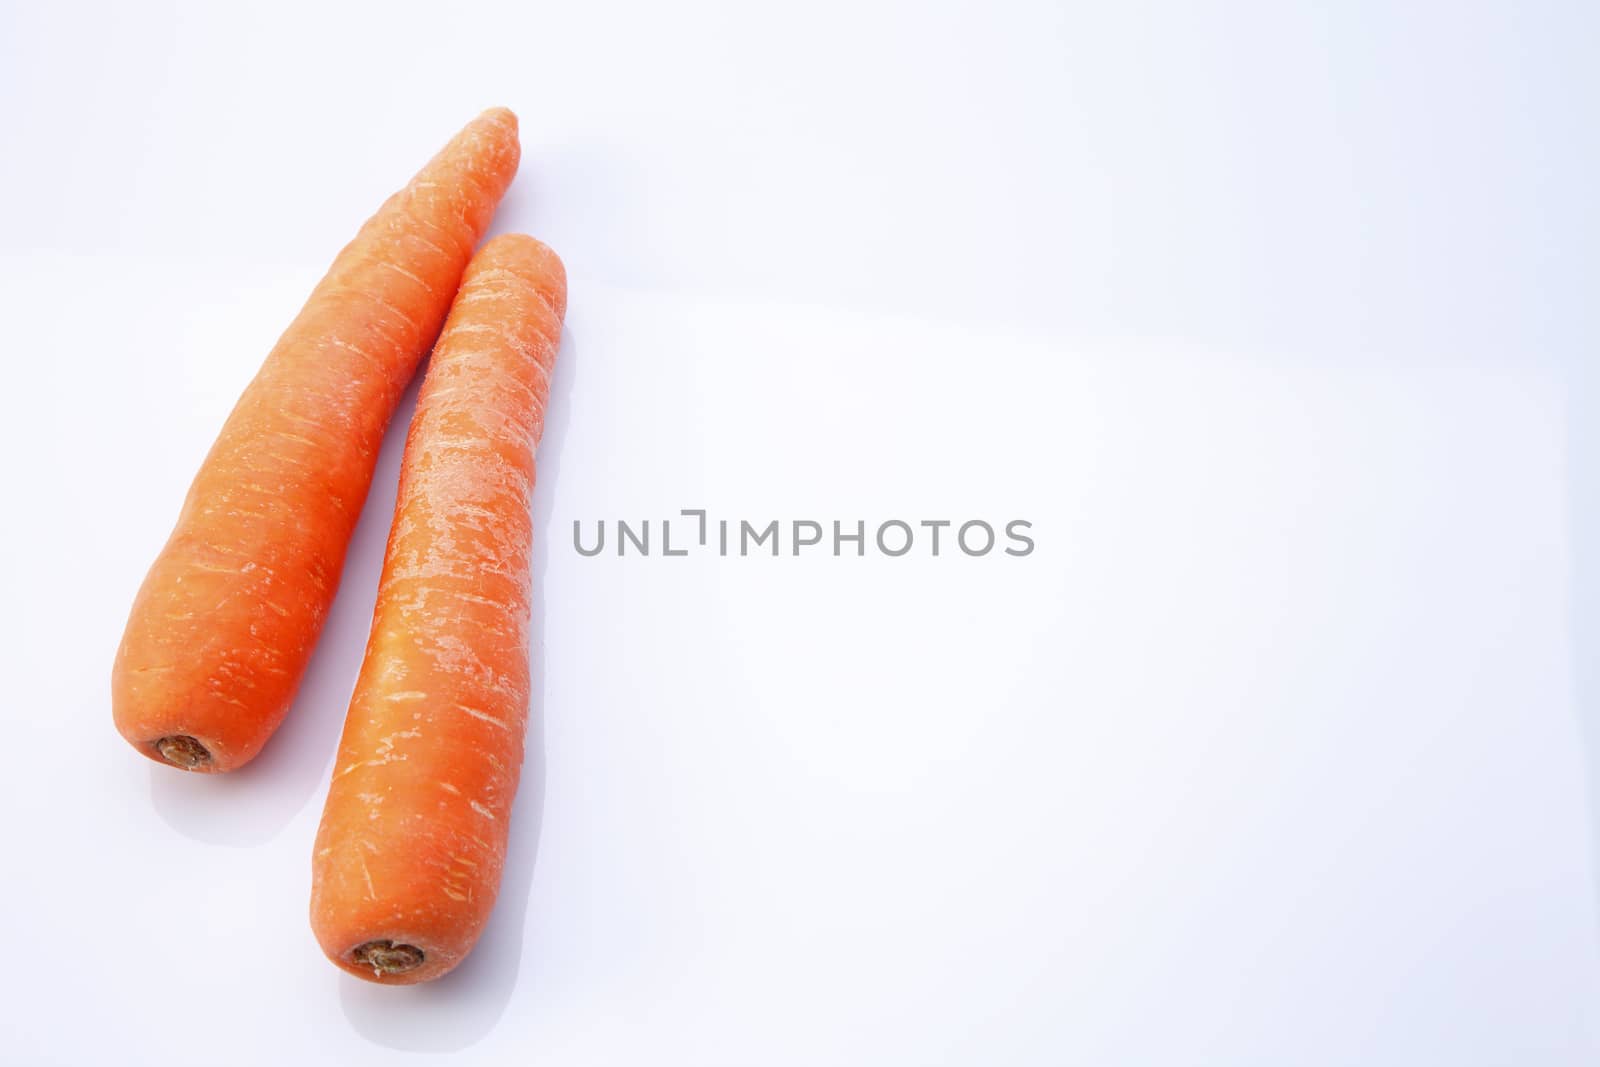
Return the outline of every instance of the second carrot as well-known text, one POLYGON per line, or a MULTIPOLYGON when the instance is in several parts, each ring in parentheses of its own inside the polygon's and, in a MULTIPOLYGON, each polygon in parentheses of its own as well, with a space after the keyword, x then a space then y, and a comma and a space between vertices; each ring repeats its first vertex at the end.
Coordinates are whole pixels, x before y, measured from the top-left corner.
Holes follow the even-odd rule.
POLYGON ((565 273, 557 256, 534 239, 513 234, 490 241, 470 263, 427 371, 406 445, 398 496, 367 652, 350 707, 314 852, 311 921, 325 954, 343 969, 374 982, 405 985, 437 977, 455 967, 478 939, 498 891, 513 799, 521 767, 530 682, 528 639, 534 462, 566 301, 565 273))
POLYGON ((385 429, 408 382, 437 334, 473 250, 519 165, 517 119, 505 109, 492 109, 473 121, 370 219, 339 255, 242 395, 191 485, 175 527, 135 598, 112 672, 112 711, 117 729, 138 751, 153 760, 202 774, 231 771, 254 758, 288 712, 337 588, 348 544, 372 479, 385 429))

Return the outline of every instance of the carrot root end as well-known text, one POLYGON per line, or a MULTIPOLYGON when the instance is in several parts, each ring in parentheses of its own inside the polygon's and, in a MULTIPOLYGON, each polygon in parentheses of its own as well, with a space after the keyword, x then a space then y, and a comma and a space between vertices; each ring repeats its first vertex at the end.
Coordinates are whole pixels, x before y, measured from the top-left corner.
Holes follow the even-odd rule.
POLYGON ((351 961, 362 968, 371 968, 376 976, 402 974, 420 967, 425 960, 425 954, 420 948, 386 939, 380 939, 363 943, 352 950, 351 961))
POLYGON ((185 769, 193 769, 207 765, 213 760, 209 750, 195 738, 185 735, 173 735, 156 740, 154 746, 159 755, 170 764, 185 769))

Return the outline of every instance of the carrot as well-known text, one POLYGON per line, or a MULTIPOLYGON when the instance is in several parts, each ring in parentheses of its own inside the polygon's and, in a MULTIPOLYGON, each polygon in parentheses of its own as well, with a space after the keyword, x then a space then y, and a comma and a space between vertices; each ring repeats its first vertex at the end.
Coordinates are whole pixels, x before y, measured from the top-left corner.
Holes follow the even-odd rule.
POLYGON ((520 160, 516 117, 497 108, 473 120, 371 218, 339 255, 243 393, 189 490, 176 527, 136 596, 112 673, 113 716, 120 734, 147 756, 191 771, 230 771, 253 758, 286 715, 336 590, 348 542, 368 490, 384 431, 399 399, 443 322, 458 282, 520 160))
POLYGON ((431 359, 406 443, 397 502, 367 650, 350 706, 314 851, 311 923, 325 954, 346 971, 379 983, 410 984, 438 977, 456 966, 478 939, 499 889, 513 798, 522 762, 529 689, 531 498, 539 436, 566 303, 565 269, 553 252, 531 237, 512 235, 493 239, 473 259, 431 359))

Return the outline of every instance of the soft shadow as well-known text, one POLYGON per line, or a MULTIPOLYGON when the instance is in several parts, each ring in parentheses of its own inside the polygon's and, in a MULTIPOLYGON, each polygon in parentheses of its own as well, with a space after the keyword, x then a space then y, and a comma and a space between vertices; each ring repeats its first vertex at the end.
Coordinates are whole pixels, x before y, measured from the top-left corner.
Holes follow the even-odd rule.
POLYGON ((191 774, 151 763, 151 793, 155 811, 173 828, 196 841, 238 847, 256 846, 275 837, 305 806, 328 773, 367 642, 378 581, 395 502, 400 461, 421 378, 420 372, 404 395, 386 433, 369 494, 351 540, 339 589, 287 719, 253 762, 226 775, 191 774))
MULTIPOLYGON (((1600 369, 1587 356, 1572 356, 1566 362, 1566 405, 1568 501, 1571 552, 1570 615, 1574 697, 1583 742, 1590 808, 1591 863, 1600 863, 1600 552, 1595 551, 1600 545, 1600 369)), ((1596 874, 1595 911, 1600 917, 1600 874, 1596 874)))
POLYGON ((507 858, 497 902, 478 945, 457 969, 435 982, 406 987, 379 986, 339 973, 341 1007, 355 1030, 372 1043, 403 1051, 445 1053, 461 1051, 487 1036, 505 1012, 518 979, 524 941, 524 927, 541 832, 545 793, 544 696, 547 690, 544 651, 546 627, 545 578, 548 568, 552 501, 559 478, 561 454, 570 419, 570 398, 574 380, 575 344, 570 331, 564 331, 549 398, 544 432, 537 454, 537 480, 533 503, 534 550, 531 562, 534 592, 530 634, 531 693, 523 773, 513 808, 507 858))

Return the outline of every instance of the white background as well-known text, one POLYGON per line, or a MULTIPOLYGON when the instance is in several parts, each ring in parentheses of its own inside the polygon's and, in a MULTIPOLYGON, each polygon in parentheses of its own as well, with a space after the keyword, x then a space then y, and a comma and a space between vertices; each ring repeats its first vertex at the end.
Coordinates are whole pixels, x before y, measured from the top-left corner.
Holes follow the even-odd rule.
POLYGON ((1600 556, 1595 372, 1597 15, 1588 3, 1235 3, 752 4, 6 5, 0 12, 0 284, 7 326, 4 529, 7 766, 0 1058, 21 1064, 366 1064, 441 1056, 467 1064, 1582 1064, 1600 1057, 1600 958, 1594 854, 1600 756, 1600 556), (390 435, 331 619, 291 719, 255 765, 226 779, 181 776, 136 758, 110 727, 107 675, 129 602, 226 410, 341 243, 462 122, 494 103, 522 116, 524 165, 495 225, 544 237, 568 262, 572 297, 540 472, 535 722, 503 893, 483 944, 457 973, 429 988, 371 988, 325 963, 306 926, 310 847, 377 580, 409 398, 390 435), (1030 558, 580 559, 570 542, 572 520, 661 518, 689 506, 736 519, 1029 518, 1039 546, 1030 558))

